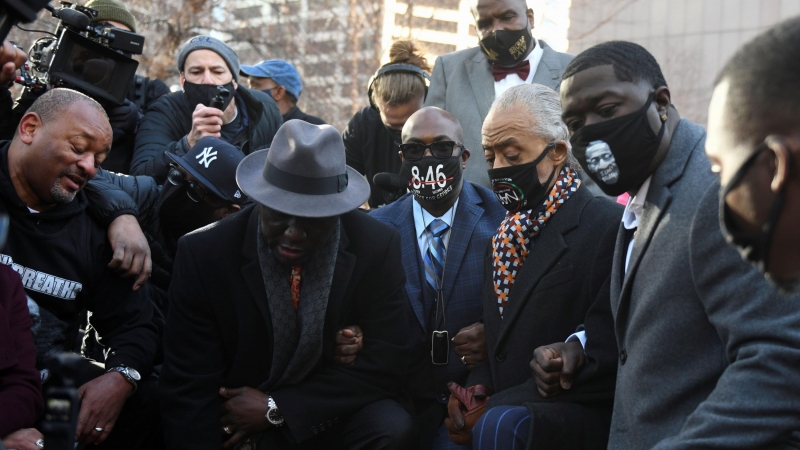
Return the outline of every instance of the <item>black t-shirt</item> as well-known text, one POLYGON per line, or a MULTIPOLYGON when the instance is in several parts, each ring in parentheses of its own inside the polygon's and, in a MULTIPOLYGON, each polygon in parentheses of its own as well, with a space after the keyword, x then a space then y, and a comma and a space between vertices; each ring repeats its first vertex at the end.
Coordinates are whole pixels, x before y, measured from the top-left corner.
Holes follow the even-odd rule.
POLYGON ((318 125, 322 125, 326 124, 323 120, 317 117, 308 114, 299 109, 296 105, 291 109, 286 114, 282 116, 284 122, 295 119, 304 121, 311 124, 318 125))
POLYGON ((398 138, 392 136, 381 120, 378 112, 369 106, 354 114, 343 134, 343 138, 346 151, 347 164, 366 177, 371 189, 369 204, 372 209, 388 203, 385 191, 374 185, 373 178, 376 173, 387 172, 398 174, 402 165, 398 154, 400 142, 398 138))

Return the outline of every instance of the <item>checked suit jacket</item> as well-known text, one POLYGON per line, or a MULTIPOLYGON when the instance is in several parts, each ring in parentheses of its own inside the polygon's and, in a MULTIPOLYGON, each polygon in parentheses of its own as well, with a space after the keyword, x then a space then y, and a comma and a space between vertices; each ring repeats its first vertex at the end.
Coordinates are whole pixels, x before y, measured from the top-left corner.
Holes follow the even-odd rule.
MULTIPOLYGON (((482 315, 481 292, 485 273, 483 259, 491 240, 506 212, 490 190, 465 181, 462 188, 447 248, 445 270, 443 277, 443 293, 446 310, 446 324, 440 314, 437 330, 447 329, 451 340, 462 328, 480 321, 482 315)), ((439 400, 450 398, 446 383, 453 380, 463 385, 468 371, 454 352, 455 346, 450 342, 449 361, 446 366, 434 366, 431 362, 431 324, 426 318, 426 311, 433 311, 434 299, 430 297, 424 274, 424 265, 418 243, 413 214, 413 195, 407 194, 395 202, 371 212, 372 216, 399 231, 401 242, 403 267, 406 275, 405 290, 414 314, 410 324, 410 337, 413 342, 411 378, 409 382, 409 390, 412 396, 433 397, 439 400), (430 303, 426 309, 425 302, 430 303)))

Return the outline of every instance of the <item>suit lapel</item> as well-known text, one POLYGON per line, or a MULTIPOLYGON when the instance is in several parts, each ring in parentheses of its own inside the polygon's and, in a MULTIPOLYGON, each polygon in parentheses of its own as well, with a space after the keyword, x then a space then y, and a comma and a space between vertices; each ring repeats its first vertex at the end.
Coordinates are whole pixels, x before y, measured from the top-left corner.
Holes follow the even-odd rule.
POLYGON ((262 315, 263 319, 267 327, 271 342, 273 338, 273 334, 271 317, 264 282, 257 251, 258 215, 259 208, 255 206, 252 210, 246 230, 246 234, 243 240, 242 254, 244 262, 240 270, 246 285, 253 299, 262 315))
POLYGON ((626 234, 626 228, 620 223, 617 235, 611 273, 610 288, 610 302, 612 314, 616 315, 619 304, 624 273, 624 263, 626 256, 627 249, 626 234))
POLYGON ((585 203, 592 198, 584 189, 578 189, 566 203, 560 208, 546 225, 534 242, 532 251, 525 260, 522 270, 518 273, 511 291, 503 317, 497 344, 501 345, 504 339, 527 302, 532 300, 531 294, 540 281, 567 251, 569 247, 564 239, 565 234, 578 226, 581 212, 585 203))
MULTIPOLYGON (((327 307, 327 315, 334 315, 338 318, 345 310, 344 306, 346 293, 352 273, 357 261, 357 257, 353 254, 347 251, 349 244, 349 239, 342 224, 340 228, 340 236, 339 247, 336 260, 330 294, 327 307)), ((330 322, 338 324, 338 320, 330 322)))
MULTIPOLYGON (((481 200, 469 182, 464 181, 452 227, 446 251, 446 260, 443 278, 443 294, 445 301, 445 305, 449 302, 461 265, 471 240, 472 234, 483 212, 483 208, 479 206, 481 200)), ((441 315, 438 322, 442 322, 441 315)), ((441 324, 436 324, 437 329, 441 324)))
MULTIPOLYGON (((702 128, 683 118, 676 129, 666 157, 652 177, 640 223, 634 238, 634 245, 620 294, 618 307, 615 313, 615 324, 617 331, 617 336, 624 336, 624 332, 630 307, 632 285, 642 258, 647 249, 660 222, 671 202, 672 196, 669 187, 680 179, 685 169, 693 149, 702 143, 705 133, 702 128)), ((612 302, 616 300, 612 296, 612 302)))
POLYGON ((543 51, 542 57, 536 70, 533 77, 532 82, 539 84, 558 90, 560 83, 563 70, 561 63, 556 52, 543 41, 539 40, 538 42, 543 51))
POLYGON ((403 203, 397 213, 392 216, 392 224, 400 233, 403 246, 402 261, 406 277, 406 293, 416 316, 423 329, 427 327, 425 319, 424 306, 422 302, 422 295, 424 279, 421 278, 421 253, 418 245, 413 213, 413 197, 409 195, 398 201, 403 203))
POLYGON ((487 70, 488 60, 483 52, 478 52, 472 59, 464 62, 466 70, 468 74, 473 93, 475 97, 480 117, 486 117, 494 99, 494 79, 491 73, 491 69, 487 70))

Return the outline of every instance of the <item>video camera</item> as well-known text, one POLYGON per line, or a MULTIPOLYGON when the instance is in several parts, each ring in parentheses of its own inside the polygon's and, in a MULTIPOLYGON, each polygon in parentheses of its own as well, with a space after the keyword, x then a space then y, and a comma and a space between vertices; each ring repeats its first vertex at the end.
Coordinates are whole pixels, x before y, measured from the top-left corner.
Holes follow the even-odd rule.
POLYGON ((139 63, 130 57, 135 54, 141 54, 144 43, 144 36, 105 25, 93 23, 98 14, 96 10, 62 1, 61 8, 56 9, 48 5, 44 7, 59 21, 54 36, 41 38, 34 42, 29 52, 30 70, 25 65, 17 82, 31 89, 40 91, 55 87, 66 87, 78 90, 97 100, 106 100, 118 105, 123 104, 139 63))
POLYGON ((38 12, 48 4, 50 0, 0 0, 0 42, 5 40, 12 27, 19 22, 25 23, 32 22, 36 19, 38 12))

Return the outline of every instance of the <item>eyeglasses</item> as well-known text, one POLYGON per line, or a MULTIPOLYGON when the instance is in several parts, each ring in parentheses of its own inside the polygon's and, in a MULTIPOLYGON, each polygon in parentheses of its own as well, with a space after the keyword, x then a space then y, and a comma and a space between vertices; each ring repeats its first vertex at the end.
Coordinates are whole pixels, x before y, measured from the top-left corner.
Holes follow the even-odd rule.
POLYGON ((460 147, 463 151, 464 147, 463 144, 452 141, 440 141, 428 144, 418 143, 410 143, 400 144, 400 149, 403 155, 404 159, 412 161, 419 160, 424 156, 426 149, 430 149, 431 153, 435 158, 444 159, 454 156, 453 151, 456 146, 460 147))
POLYGON ((198 183, 188 180, 181 171, 175 165, 171 165, 167 179, 172 185, 179 186, 184 184, 188 184, 187 195, 191 200, 198 203, 206 199, 213 206, 224 204, 224 201, 212 193, 210 193, 198 183))

